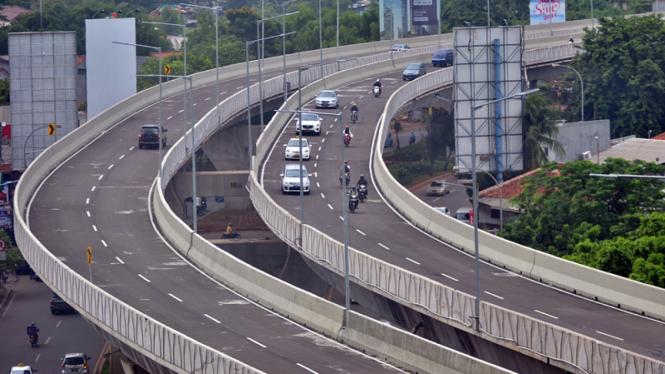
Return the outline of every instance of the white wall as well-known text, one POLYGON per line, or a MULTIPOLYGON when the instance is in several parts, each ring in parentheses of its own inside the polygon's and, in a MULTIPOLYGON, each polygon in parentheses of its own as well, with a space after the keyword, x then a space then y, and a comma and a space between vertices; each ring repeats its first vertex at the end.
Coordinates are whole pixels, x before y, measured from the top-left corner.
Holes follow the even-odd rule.
POLYGON ((136 47, 132 46, 113 44, 112 41, 136 44, 135 29, 135 18, 127 19, 86 19, 86 50, 88 119, 93 118, 105 110, 136 93, 136 47))

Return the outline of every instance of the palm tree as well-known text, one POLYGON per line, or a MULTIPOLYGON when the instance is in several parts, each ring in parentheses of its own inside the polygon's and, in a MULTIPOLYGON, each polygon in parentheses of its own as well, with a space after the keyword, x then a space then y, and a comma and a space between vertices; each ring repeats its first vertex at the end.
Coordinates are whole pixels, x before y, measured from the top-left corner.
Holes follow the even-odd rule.
POLYGON ((396 147, 395 151, 399 150, 400 148, 399 136, 399 132, 403 131, 403 128, 400 121, 399 120, 395 120, 393 127, 394 127, 396 142, 396 147))
POLYGON ((565 157, 565 151, 560 142, 555 139, 558 132, 555 121, 559 118, 559 114, 557 110, 549 105, 552 103, 544 93, 537 93, 526 97, 522 112, 522 119, 525 156, 525 168, 531 170, 537 168, 548 160, 547 151, 553 151, 557 157, 565 157))

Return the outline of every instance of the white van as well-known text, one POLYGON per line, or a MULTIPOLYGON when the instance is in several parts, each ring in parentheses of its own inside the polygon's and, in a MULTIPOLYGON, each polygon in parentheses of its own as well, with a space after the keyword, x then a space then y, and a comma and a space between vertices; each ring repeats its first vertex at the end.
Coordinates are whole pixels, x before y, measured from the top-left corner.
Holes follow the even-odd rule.
POLYGON ((455 214, 455 218, 465 223, 470 224, 470 214, 472 210, 472 208, 466 207, 462 207, 457 210, 455 214))

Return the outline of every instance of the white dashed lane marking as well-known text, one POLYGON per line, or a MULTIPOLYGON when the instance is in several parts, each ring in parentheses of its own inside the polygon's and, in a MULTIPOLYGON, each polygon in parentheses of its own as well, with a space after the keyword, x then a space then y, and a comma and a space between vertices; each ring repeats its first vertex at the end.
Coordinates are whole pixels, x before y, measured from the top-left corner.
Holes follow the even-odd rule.
POLYGON ((381 243, 379 243, 377 244, 387 250, 390 250, 390 248, 386 246, 381 243))
POLYGON ((499 299, 504 300, 504 298, 500 296, 493 294, 487 291, 485 291, 483 292, 489 295, 499 299))
POLYGON ((93 186, 91 190, 91 192, 95 192, 94 191, 96 188, 96 186, 93 186))
POLYGON ((101 240, 101 243, 105 246, 103 247, 108 247, 108 246, 104 240, 101 240))
POLYGON ((183 300, 170 293, 168 293, 169 296, 176 300, 180 302, 183 302, 183 300))
POLYGON ((147 282, 150 283, 151 281, 142 275, 140 274, 138 274, 138 276, 147 282))
POLYGON ((555 319, 559 319, 558 317, 548 314, 538 310, 534 310, 535 312, 549 317, 555 319))
POLYGON ((204 314, 204 316, 213 321, 219 324, 221 324, 221 322, 214 318, 206 314, 204 314))
POLYGON ((406 260, 407 260, 417 265, 421 265, 420 263, 407 257, 406 256, 406 260))
POLYGON ((598 331, 596 331, 596 333, 615 339, 622 341, 624 341, 624 339, 611 335, 598 331))
POLYGON ((124 264, 124 263, 120 258, 116 256, 116 259, 119 263, 124 264))
POLYGON ((296 363, 296 365, 310 372, 311 373, 315 374, 319 374, 319 373, 299 363, 296 363))
POLYGON ((257 345, 263 348, 266 348, 266 346, 251 338, 247 337, 247 341, 248 340, 257 345))
POLYGON ((321 197, 325 199, 325 195, 322 193, 321 192, 321 197))
POLYGON ((331 204, 328 204, 328 206, 332 211, 334 209, 331 204))
POLYGON ((454 281, 458 281, 459 280, 443 273, 439 273, 443 276, 454 281))
POLYGON ((357 232, 364 236, 365 236, 367 235, 363 232, 357 229, 356 230, 357 232))
POLYGON ((211 99, 211 97, 209 97, 204 100, 205 101, 207 101, 211 99))
POLYGON ((95 225, 92 225, 94 231, 97 232, 98 231, 95 225))
POLYGON ((89 211, 86 211, 87 216, 90 217, 91 217, 91 215, 89 211))

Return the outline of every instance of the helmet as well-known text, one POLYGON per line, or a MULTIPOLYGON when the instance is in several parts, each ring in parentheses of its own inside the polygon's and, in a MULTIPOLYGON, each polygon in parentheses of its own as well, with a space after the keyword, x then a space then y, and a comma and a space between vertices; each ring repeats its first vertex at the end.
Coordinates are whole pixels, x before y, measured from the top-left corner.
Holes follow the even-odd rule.
POLYGON ((352 186, 352 191, 355 191, 356 190, 356 186, 352 186))
POLYGON ((35 326, 35 323, 33 322, 32 321, 31 326, 35 326))
POLYGON ((360 174, 360 177, 361 179, 364 178, 364 174, 360 174))
POLYGON ((349 129, 349 126, 347 124, 346 129, 349 129))
POLYGON ((229 223, 228 226, 232 226, 232 223, 229 223))
POLYGON ((380 82, 380 78, 377 78, 377 82, 380 82))
POLYGON ((344 163, 347 164, 348 164, 348 161, 345 160, 344 163))

